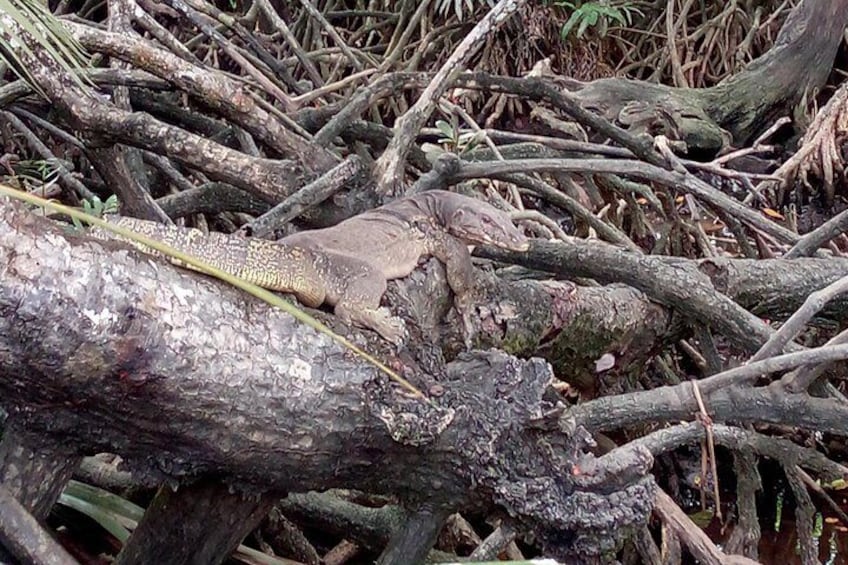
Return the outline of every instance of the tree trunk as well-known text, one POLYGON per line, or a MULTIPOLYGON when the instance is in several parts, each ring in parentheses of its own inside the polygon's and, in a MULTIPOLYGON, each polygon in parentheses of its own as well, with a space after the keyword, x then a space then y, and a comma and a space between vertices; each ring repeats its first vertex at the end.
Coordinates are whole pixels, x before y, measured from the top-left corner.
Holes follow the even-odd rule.
MULTIPOLYGON (((103 242, 68 241, 46 222, 14 206, 0 207, 0 264, 5 266, 0 292, 0 390, 10 420, 30 432, 68 443, 85 455, 103 451, 119 453, 138 478, 181 480, 212 474, 244 492, 323 490, 338 487, 395 495, 413 509, 424 504, 445 509, 506 507, 520 528, 534 531, 550 553, 582 561, 616 546, 646 520, 653 496, 649 453, 625 449, 596 460, 587 454, 587 435, 579 429, 563 435, 554 424, 559 411, 543 398, 551 377, 550 366, 539 358, 523 361, 495 350, 466 354, 447 366, 439 382, 444 393, 430 404, 400 393, 382 373, 331 340, 282 313, 213 281, 174 268, 118 246, 103 268, 103 242), (577 478, 571 473, 574 465, 591 465, 595 472, 577 478)), ((410 367, 405 372, 414 383, 424 380, 410 367)))

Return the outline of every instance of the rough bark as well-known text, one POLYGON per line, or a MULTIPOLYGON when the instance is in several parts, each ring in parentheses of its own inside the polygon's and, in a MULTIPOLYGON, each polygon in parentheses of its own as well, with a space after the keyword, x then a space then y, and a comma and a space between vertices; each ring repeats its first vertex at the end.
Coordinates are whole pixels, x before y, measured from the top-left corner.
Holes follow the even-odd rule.
POLYGON ((57 563, 67 563, 68 557, 64 551, 38 523, 45 520, 81 459, 73 446, 66 445, 49 437, 41 437, 0 421, 2 436, 0 443, 0 516, 0 563, 10 560, 9 552, 22 562, 57 563))
POLYGON ((49 437, 41 437, 6 425, 0 444, 0 482, 37 520, 44 520, 80 461, 80 457, 75 452, 75 448, 55 441, 49 437))
POLYGON ((0 558, 5 563, 9 559, 3 548, 7 548, 20 563, 34 563, 46 565, 69 565, 77 562, 51 536, 46 529, 39 524, 4 486, 0 483, 0 558))
POLYGON ((0 395, 12 421, 31 432, 73 445, 80 453, 115 452, 141 477, 183 479, 211 473, 246 491, 300 491, 344 487, 395 495, 413 508, 423 504, 505 509, 521 528, 534 531, 551 554, 589 560, 613 549, 645 520, 652 498, 652 483, 646 476, 651 461, 643 450, 622 449, 597 460, 585 454, 587 435, 579 429, 563 435, 549 419, 555 418, 556 408, 543 399, 551 375, 549 365, 538 359, 522 361, 496 351, 467 354, 449 365, 440 381, 445 393, 432 405, 401 395, 382 374, 323 335, 298 325, 294 320, 217 283, 159 263, 137 253, 115 248, 105 263, 103 244, 67 237, 17 206, 5 205, 0 220, 0 337, 0 395), (573 476, 574 465, 586 471, 573 476))

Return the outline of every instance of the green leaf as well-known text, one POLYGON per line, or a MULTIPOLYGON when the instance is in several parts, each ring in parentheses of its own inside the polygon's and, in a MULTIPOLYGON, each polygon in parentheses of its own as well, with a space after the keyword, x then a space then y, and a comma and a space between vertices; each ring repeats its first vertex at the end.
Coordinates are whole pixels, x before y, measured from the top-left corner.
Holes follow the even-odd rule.
POLYGON ((63 494, 59 498, 59 503, 74 509, 88 516, 94 520, 122 543, 126 542, 131 533, 118 522, 113 516, 99 508, 85 501, 69 495, 63 494))
POLYGON ((617 22, 622 25, 624 25, 627 23, 624 15, 620 12, 616 10, 612 10, 608 15, 608 18, 617 22))
POLYGON ((573 12, 572 14, 563 26, 560 34, 562 39, 567 39, 572 29, 577 22, 580 18, 580 16, 577 12, 573 12))
POLYGON ((128 523, 134 528, 143 515, 143 509, 120 497, 109 492, 77 481, 71 480, 59 498, 58 503, 74 509, 90 517, 122 543, 126 542, 130 534, 129 529, 124 525, 128 523))
POLYGON ((108 197, 104 205, 103 210, 104 215, 113 214, 118 213, 118 204, 117 195, 114 194, 108 197))
POLYGON ((578 26, 576 34, 577 38, 582 38, 582 37, 589 25, 589 21, 588 18, 583 18, 578 26))
POLYGON ((427 160, 431 163, 435 163, 440 156, 447 152, 441 147, 441 146, 429 143, 423 143, 421 148, 424 153, 427 160))
POLYGON ((437 120, 435 124, 436 128, 444 135, 444 137, 450 140, 453 140, 455 136, 455 131, 452 125, 447 122, 443 120, 437 120))

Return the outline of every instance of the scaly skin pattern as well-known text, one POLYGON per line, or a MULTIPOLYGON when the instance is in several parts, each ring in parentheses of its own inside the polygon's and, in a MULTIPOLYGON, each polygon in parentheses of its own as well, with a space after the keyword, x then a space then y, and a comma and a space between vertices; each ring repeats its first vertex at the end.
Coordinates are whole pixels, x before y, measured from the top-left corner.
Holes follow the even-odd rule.
MULTIPOLYGON (((456 305, 463 322, 466 343, 470 343, 471 333, 469 298, 473 291, 473 269, 467 245, 488 244, 514 251, 523 251, 529 247, 529 241, 511 222, 507 214, 479 200, 445 191, 428 191, 398 199, 386 205, 353 217, 329 228, 299 232, 275 242, 215 233, 206 234, 196 229, 176 227, 125 217, 108 217, 108 221, 155 239, 224 271, 270 290, 292 293, 306 306, 316 307, 324 303, 334 307, 334 313, 345 322, 373 330, 392 343, 401 344, 406 335, 404 323, 379 306, 388 281, 409 275, 423 257, 435 256, 446 265, 448 281, 455 295, 456 305)), ((91 231, 98 238, 117 239, 113 234, 97 229, 91 231)), ((159 255, 145 246, 129 242, 143 251, 159 255)), ((188 266, 169 258, 175 265, 188 266)))
MULTIPOLYGON (((279 244, 267 240, 248 238, 214 232, 207 234, 197 229, 172 226, 129 217, 107 216, 106 221, 163 243, 225 272, 267 289, 294 294, 302 304, 316 308, 325 302, 324 290, 313 268, 314 259, 308 250, 279 244)), ((105 230, 94 228, 89 233, 99 239, 115 239, 129 243, 143 252, 157 256, 163 256, 159 252, 145 245, 123 238, 105 230)), ((164 257, 175 264, 193 270, 198 270, 173 257, 164 257)))

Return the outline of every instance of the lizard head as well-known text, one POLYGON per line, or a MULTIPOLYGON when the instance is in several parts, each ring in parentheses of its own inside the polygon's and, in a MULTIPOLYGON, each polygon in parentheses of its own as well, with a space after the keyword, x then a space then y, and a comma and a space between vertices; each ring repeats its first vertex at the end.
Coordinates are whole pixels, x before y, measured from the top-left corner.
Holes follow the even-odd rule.
POLYGON ((451 213, 447 227, 449 232, 456 237, 471 244, 488 244, 501 248, 513 251, 526 251, 530 247, 529 239, 514 225, 507 214, 484 202, 475 199, 472 204, 459 204, 451 213))

